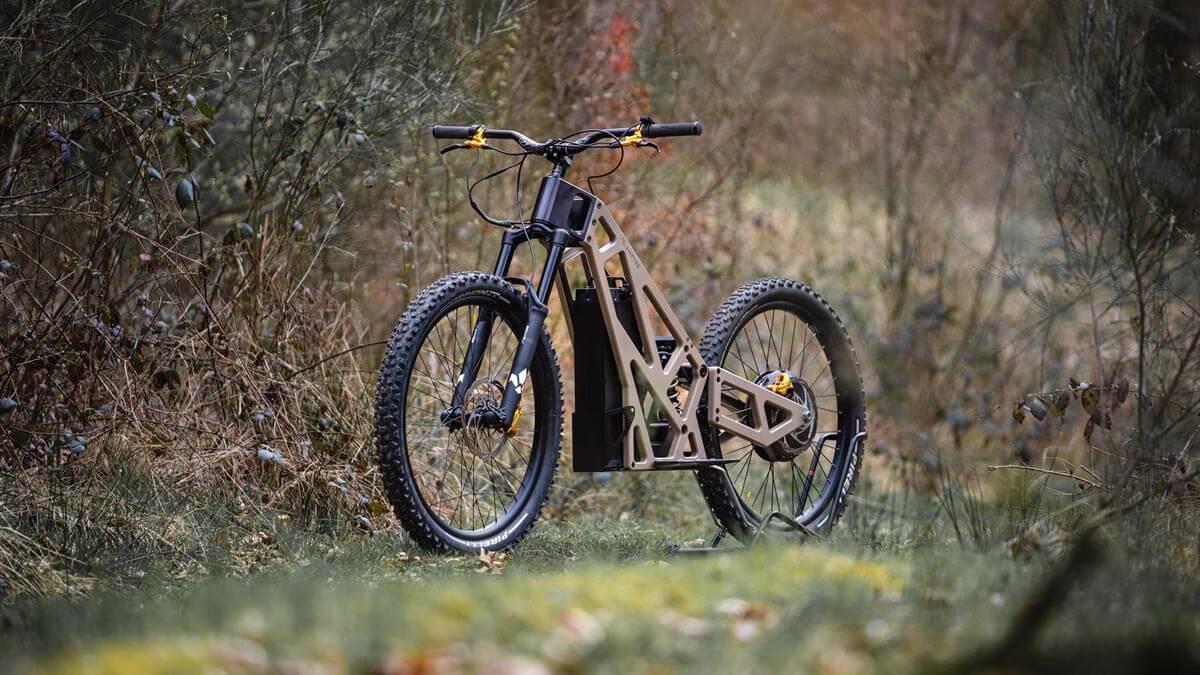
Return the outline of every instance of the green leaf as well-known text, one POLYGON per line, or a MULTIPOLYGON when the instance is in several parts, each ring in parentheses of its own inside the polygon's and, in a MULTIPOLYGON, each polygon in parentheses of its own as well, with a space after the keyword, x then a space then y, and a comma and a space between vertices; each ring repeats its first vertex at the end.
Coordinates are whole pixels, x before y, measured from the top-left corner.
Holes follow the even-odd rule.
POLYGON ((1014 407, 1012 411, 1012 419, 1021 425, 1025 421, 1026 414, 1022 403, 1018 402, 1014 407))
POLYGON ((254 238, 255 234, 253 227, 248 222, 240 222, 230 228, 226 234, 223 241, 224 245, 230 245, 254 238))
POLYGON ((215 118, 216 112, 212 105, 203 99, 197 99, 196 104, 197 109, 206 117, 211 120, 215 118))
POLYGON ((1079 396, 1080 403, 1084 410, 1094 418, 1099 410, 1100 401, 1097 389, 1088 385, 1086 382, 1080 385, 1079 396))
POLYGON ((1040 399, 1049 406, 1050 412, 1059 418, 1064 418, 1071 399, 1069 392, 1063 391, 1047 394, 1039 395, 1040 399))
POLYGON ((150 177, 157 180, 163 180, 163 175, 159 170, 151 164, 139 156, 137 159, 138 166, 150 177))
POLYGON ((1130 390, 1130 384, 1127 378, 1122 378, 1117 385, 1114 396, 1115 396, 1113 406, 1114 408, 1123 404, 1127 397, 1130 390))

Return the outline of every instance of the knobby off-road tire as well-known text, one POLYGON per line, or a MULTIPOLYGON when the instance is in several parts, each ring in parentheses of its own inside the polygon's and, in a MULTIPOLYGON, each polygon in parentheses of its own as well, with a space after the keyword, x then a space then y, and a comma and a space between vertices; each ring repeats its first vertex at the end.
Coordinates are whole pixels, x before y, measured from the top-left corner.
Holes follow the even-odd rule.
MULTIPOLYGON (((827 397, 817 398, 818 415, 812 444, 793 460, 799 468, 796 494, 787 494, 786 484, 774 494, 755 493, 759 483, 745 479, 753 463, 770 465, 768 472, 784 464, 769 461, 748 444, 707 424, 704 441, 710 456, 722 457, 722 444, 729 457, 744 456, 744 460, 726 467, 728 474, 716 469, 697 470, 698 483, 716 520, 738 539, 749 540, 766 514, 792 500, 793 508, 778 508, 814 531, 828 531, 840 518, 861 467, 863 444, 852 444, 855 434, 866 430, 866 411, 857 358, 843 323, 826 301, 808 286, 790 279, 763 278, 739 288, 719 307, 706 326, 700 348, 705 362, 754 380, 754 370, 789 370, 803 378, 813 378, 811 393, 815 396, 828 386, 827 397), (825 446, 817 473, 804 502, 799 499, 820 432, 838 432, 835 449, 832 441, 825 446), (806 363, 816 356, 815 350, 827 361, 831 385, 823 384, 824 376, 813 377, 817 367, 806 363), (730 451, 737 441, 750 448, 743 456, 730 451), (786 356, 785 339, 793 350, 803 353, 798 359, 786 356), (773 331, 782 333, 780 340, 765 336, 773 331), (800 339, 807 340, 806 348, 798 347, 800 339), (799 332, 802 325, 808 334, 799 332), (781 362, 793 358, 789 365, 781 362)), ((772 472, 770 480, 773 487, 780 481, 772 472)))
POLYGON ((523 413, 517 433, 503 451, 517 456, 527 443, 529 450, 523 475, 518 468, 524 455, 511 460, 515 469, 499 465, 505 455, 487 456, 487 452, 472 452, 470 448, 503 447, 503 432, 465 428, 453 433, 436 418, 461 372, 464 350, 448 344, 464 336, 468 342, 474 319, 485 306, 495 313, 489 350, 496 346, 499 357, 487 354, 474 391, 485 400, 508 379, 512 356, 509 350, 525 331, 527 313, 522 296, 504 279, 480 271, 446 275, 420 293, 407 308, 391 336, 380 373, 375 404, 375 435, 384 487, 397 518, 414 541, 428 551, 496 551, 513 547, 530 529, 541 511, 556 474, 560 450, 563 414, 559 365, 548 335, 544 329, 522 398, 523 413), (507 503, 494 492, 481 508, 477 498, 469 518, 449 513, 450 494, 458 489, 460 498, 485 478, 511 492, 507 503), (460 469, 463 477, 448 476, 454 466, 460 469), (414 415, 426 417, 419 430, 414 415), (446 327, 452 316, 455 321, 453 332, 446 327))

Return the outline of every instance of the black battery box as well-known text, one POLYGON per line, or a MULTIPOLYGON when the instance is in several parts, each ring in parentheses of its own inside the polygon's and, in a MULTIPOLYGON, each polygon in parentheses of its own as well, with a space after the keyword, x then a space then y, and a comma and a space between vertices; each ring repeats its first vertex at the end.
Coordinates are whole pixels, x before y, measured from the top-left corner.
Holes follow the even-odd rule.
MULTIPOLYGON (((596 288, 589 286, 577 289, 570 309, 574 335, 575 388, 575 408, 572 419, 573 445, 573 470, 579 472, 617 471, 623 469, 623 443, 633 417, 633 410, 623 407, 620 378, 617 371, 613 351, 603 319, 596 288)), ((613 299, 618 319, 640 350, 641 340, 635 324, 631 292, 621 277, 610 277, 608 291, 613 299)))

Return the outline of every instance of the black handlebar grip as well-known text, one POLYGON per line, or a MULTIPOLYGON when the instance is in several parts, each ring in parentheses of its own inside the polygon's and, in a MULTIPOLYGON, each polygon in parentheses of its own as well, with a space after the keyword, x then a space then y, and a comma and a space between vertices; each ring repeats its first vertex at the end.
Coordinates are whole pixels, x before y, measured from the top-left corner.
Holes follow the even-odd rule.
POLYGON ((436 125, 432 127, 432 134, 434 138, 443 139, 468 139, 472 137, 478 125, 470 126, 436 125))
POLYGON ((698 136, 702 134, 703 126, 698 120, 693 122, 658 124, 652 124, 643 128, 642 133, 645 138, 653 138, 675 136, 698 136))

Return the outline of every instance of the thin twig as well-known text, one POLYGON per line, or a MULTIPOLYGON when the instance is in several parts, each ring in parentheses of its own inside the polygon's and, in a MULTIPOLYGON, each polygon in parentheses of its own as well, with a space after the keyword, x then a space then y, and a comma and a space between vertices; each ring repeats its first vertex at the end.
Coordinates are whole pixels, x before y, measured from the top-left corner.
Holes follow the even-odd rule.
POLYGON ((990 465, 986 467, 989 471, 1004 469, 1009 469, 1022 470, 1074 479, 1075 480, 1097 489, 1104 489, 1103 485, 1089 479, 1071 473, 1027 465, 990 465))
POLYGON ((348 348, 318 360, 291 373, 285 376, 284 381, 290 380, 297 376, 310 371, 331 360, 350 353, 366 348, 387 344, 388 340, 380 340, 361 344, 348 348))

